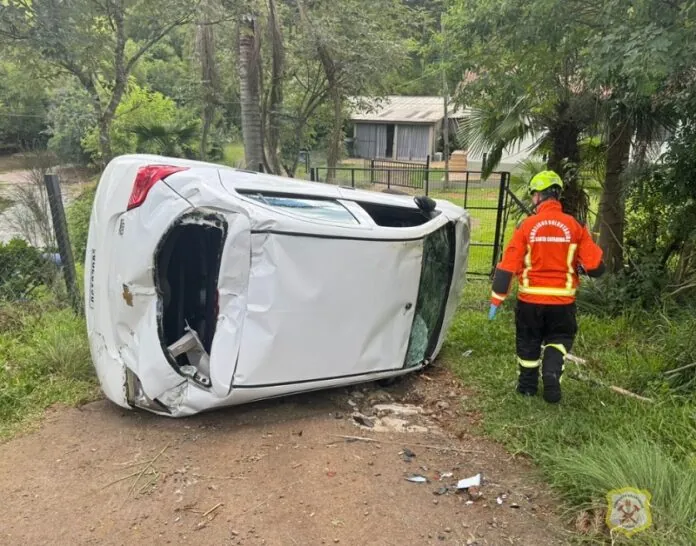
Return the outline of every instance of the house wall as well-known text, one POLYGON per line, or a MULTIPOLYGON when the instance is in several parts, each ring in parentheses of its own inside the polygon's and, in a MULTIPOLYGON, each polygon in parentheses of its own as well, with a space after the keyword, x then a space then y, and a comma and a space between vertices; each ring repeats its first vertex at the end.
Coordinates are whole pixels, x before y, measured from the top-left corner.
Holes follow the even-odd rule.
POLYGON ((425 124, 375 123, 368 123, 354 122, 354 152, 356 156, 369 159, 376 158, 385 158, 387 146, 387 125, 394 125, 394 133, 393 152, 389 159, 424 161, 428 155, 432 155, 433 149, 436 144, 434 125, 425 124))

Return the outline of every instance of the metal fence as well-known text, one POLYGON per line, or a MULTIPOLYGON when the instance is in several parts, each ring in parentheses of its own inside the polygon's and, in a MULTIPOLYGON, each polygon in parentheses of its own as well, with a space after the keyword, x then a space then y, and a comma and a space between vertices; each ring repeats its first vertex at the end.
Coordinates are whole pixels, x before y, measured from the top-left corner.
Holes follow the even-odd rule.
POLYGON ((83 312, 73 252, 71 246, 59 177, 39 169, 29 170, 24 181, 3 185, 0 194, 0 201, 3 205, 0 211, 0 306, 39 301, 50 301, 67 303, 78 313, 83 312))
POLYGON ((484 178, 482 171, 454 171, 427 167, 423 164, 374 160, 369 162, 369 166, 344 166, 331 170, 325 167, 314 167, 310 169, 310 180, 368 190, 411 195, 428 195, 438 199, 447 199, 465 208, 471 214, 472 226, 469 260, 469 274, 477 276, 489 276, 500 258, 505 241, 509 239, 514 223, 509 218, 525 206, 510 189, 510 172, 496 172, 484 178))

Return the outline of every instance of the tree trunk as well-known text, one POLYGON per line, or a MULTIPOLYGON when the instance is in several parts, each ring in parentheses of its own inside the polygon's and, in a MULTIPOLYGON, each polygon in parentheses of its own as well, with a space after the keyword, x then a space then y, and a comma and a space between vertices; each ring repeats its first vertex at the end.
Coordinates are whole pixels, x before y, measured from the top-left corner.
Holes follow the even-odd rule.
POLYGON ((265 132, 267 147, 267 158, 272 173, 280 175, 283 171, 280 158, 280 146, 281 112, 283 100, 284 49, 282 33, 277 18, 275 0, 268 0, 269 20, 269 37, 271 42, 272 60, 272 74, 269 94, 268 109, 268 126, 265 132))
POLYGON ((100 150, 103 164, 106 165, 113 157, 113 153, 111 145, 110 128, 118 107, 126 91, 128 80, 128 70, 126 66, 125 58, 126 36, 125 32, 124 9, 122 5, 119 9, 115 9, 112 18, 115 27, 116 35, 116 42, 114 50, 114 83, 111 97, 99 120, 100 146, 100 150))
POLYGON ((213 0, 206 0, 201 5, 201 16, 196 29, 196 51, 199 59, 201 71, 202 100, 203 104, 201 115, 202 119, 202 126, 199 157, 204 161, 208 154, 208 138, 215 117, 219 85, 215 55, 214 27, 210 23, 213 18, 213 0))
POLYGON ((238 27, 238 71, 240 82, 240 94, 242 125, 246 167, 252 170, 258 170, 263 163, 263 147, 260 99, 259 71, 260 67, 260 46, 255 19, 251 16, 244 16, 240 21, 238 27))
POLYGON ((336 167, 340 159, 343 140, 343 103, 340 91, 337 87, 333 86, 330 91, 330 95, 333 107, 333 116, 327 152, 327 181, 332 182, 336 181, 336 167))
POLYGON ((580 161, 580 150, 578 144, 580 129, 572 120, 566 119, 568 104, 562 103, 557 108, 558 124, 550 129, 550 134, 552 142, 552 149, 546 166, 561 176, 564 182, 564 188, 562 201, 565 212, 573 216, 584 224, 587 218, 587 198, 579 183, 578 168, 580 161))
POLYGON ((315 36, 315 45, 327 82, 327 93, 333 107, 333 116, 327 151, 327 182, 334 182, 336 177, 336 167, 340 158, 343 141, 343 97, 340 86, 340 74, 328 48, 321 40, 320 35, 314 31, 303 3, 301 0, 297 0, 297 5, 302 19, 307 26, 308 31, 315 36))
POLYGON ((607 151, 606 172, 604 185, 600 203, 600 213, 602 220, 600 227, 600 234, 599 243, 604 252, 604 259, 608 271, 615 273, 623 269, 623 249, 625 214, 624 192, 622 175, 628 163, 632 133, 627 123, 621 119, 615 119, 610 121, 609 140, 607 151))

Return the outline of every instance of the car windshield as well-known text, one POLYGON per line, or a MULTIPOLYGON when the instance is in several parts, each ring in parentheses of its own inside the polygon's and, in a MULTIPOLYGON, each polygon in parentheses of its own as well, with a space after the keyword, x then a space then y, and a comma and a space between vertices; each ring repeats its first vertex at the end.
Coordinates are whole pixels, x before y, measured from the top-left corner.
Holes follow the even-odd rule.
POLYGON ((258 192, 243 193, 248 197, 267 205, 280 208, 287 209, 294 213, 314 219, 343 224, 358 224, 357 220, 342 204, 335 200, 325 199, 317 199, 313 198, 263 194, 258 192))

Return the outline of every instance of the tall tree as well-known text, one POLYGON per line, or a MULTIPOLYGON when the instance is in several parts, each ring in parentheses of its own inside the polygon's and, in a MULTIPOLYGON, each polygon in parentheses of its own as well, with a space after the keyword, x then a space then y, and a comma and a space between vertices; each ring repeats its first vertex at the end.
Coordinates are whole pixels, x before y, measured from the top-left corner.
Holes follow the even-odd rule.
POLYGON ((191 0, 175 0, 165 3, 154 0, 44 0, 37 2, 22 0, 6 0, 0 7, 0 36, 12 40, 32 54, 37 54, 60 70, 75 77, 91 97, 98 120, 102 161, 108 161, 112 155, 109 130, 117 108, 126 90, 129 78, 136 64, 149 50, 173 29, 190 22, 195 7, 191 0))
POLYGON ((329 0, 320 0, 309 3, 302 0, 296 0, 303 31, 311 43, 326 80, 327 92, 332 112, 331 128, 327 148, 327 161, 330 180, 343 150, 344 128, 346 103, 349 97, 362 94, 384 95, 389 73, 406 61, 406 43, 400 32, 411 12, 409 8, 397 0, 377 0, 367 3, 356 0, 343 0, 338 10, 335 3, 329 0))
POLYGON ((568 4, 573 0, 554 1, 534 0, 530 3, 463 0, 451 5, 446 16, 447 30, 460 38, 449 68, 452 74, 465 82, 459 85, 456 98, 460 104, 473 108, 475 114, 465 125, 462 136, 473 149, 491 153, 485 170, 492 171, 500 160, 505 149, 514 147, 530 137, 536 141, 536 148, 546 154, 548 168, 558 171, 565 181, 564 208, 581 220, 585 220, 588 202, 578 177, 580 158, 579 142, 584 132, 593 125, 596 99, 583 77, 583 46, 590 31, 578 25, 568 4))
POLYGON ((257 170, 264 164, 263 143, 263 130, 261 112, 261 96, 260 92, 261 80, 261 35, 256 14, 249 13, 240 17, 238 24, 238 58, 237 62, 240 85, 240 96, 242 120, 242 130, 244 145, 246 167, 253 170, 257 170))
POLYGON ((202 123, 200 149, 200 158, 205 161, 208 151, 208 138, 214 119, 219 98, 220 86, 216 57, 214 22, 217 16, 215 0, 202 0, 199 19, 196 28, 196 49, 201 71, 202 106, 201 110, 202 123))

